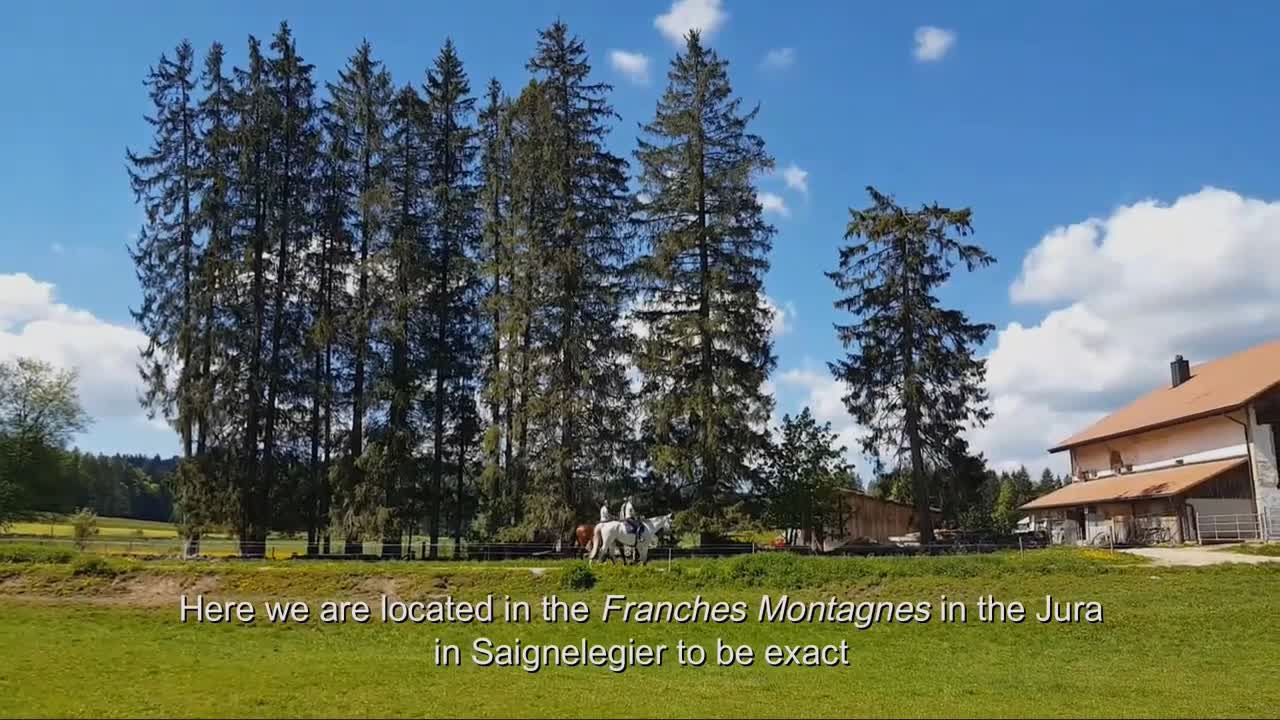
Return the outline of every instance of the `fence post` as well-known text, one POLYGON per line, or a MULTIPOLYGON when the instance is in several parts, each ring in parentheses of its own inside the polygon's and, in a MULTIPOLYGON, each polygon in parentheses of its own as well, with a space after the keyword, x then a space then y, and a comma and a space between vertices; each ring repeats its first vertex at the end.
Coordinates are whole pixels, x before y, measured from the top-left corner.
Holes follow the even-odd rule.
POLYGON ((671 568, 672 556, 672 549, 668 546, 668 564, 667 568, 669 573, 671 568))
POLYGON ((1019 535, 1018 538, 1019 549, 1020 553, 1024 552, 1023 543, 1023 539, 1021 535, 1019 535))

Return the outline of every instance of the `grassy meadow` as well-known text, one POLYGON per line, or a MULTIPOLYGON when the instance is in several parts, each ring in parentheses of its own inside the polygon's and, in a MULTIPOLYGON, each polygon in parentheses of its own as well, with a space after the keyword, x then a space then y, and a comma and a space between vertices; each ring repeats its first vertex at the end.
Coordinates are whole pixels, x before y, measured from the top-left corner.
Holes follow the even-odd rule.
MULTIPOLYGON (((102 516, 97 519, 97 533, 86 542, 86 549, 99 554, 112 555, 179 555, 183 549, 174 523, 102 516)), ((54 513, 42 513, 35 517, 7 525, 0 534, 0 547, 7 543, 46 543, 62 547, 74 537, 74 529, 68 516, 54 513)), ((234 557, 239 555, 239 542, 231 533, 216 532, 205 535, 201 542, 201 554, 213 557, 234 557)), ((306 554, 306 537, 271 534, 267 541, 267 556, 279 559, 306 554)), ((365 552, 375 554, 379 552, 381 544, 378 540, 365 543, 365 552)), ((451 538, 441 538, 442 551, 447 553, 452 546, 451 538)), ((422 538, 414 538, 415 548, 422 538)))
POLYGON ((1271 621, 1280 589, 1280 568, 1271 565, 1156 569, 1131 556, 1100 551, 1058 550, 962 557, 841 559, 758 556, 595 569, 590 589, 568 589, 569 577, 583 578, 580 564, 501 563, 175 562, 107 558, 46 549, 0 556, 0 716, 744 716, 1267 716, 1280 704, 1280 682, 1273 673, 1280 626, 1271 621), (366 599, 375 607, 380 594, 408 600, 450 596, 477 599, 493 593, 532 601, 550 593, 589 603, 595 616, 585 624, 391 625, 374 620, 366 624, 233 624, 179 624, 177 599, 182 592, 223 599, 366 599), (1023 602, 1035 613, 1047 592, 1065 600, 1099 600, 1106 611, 1103 624, 980 624, 972 614, 966 624, 879 624, 865 630, 831 623, 775 624, 754 621, 761 594, 814 599, 937 601, 942 594, 971 603, 984 594, 1023 602), (484 668, 469 663, 471 641, 483 635, 497 642, 552 643, 699 643, 711 650, 705 667, 682 667, 674 661, 615 674, 601 668, 484 668), (611 592, 635 600, 744 600, 752 610, 742 624, 628 624, 599 621, 598 610, 611 592), (849 666, 770 668, 761 661, 766 645, 829 644, 847 641, 849 666), (716 640, 753 646, 759 659, 752 667, 716 667, 716 640), (431 651, 436 639, 462 646, 462 666, 434 667, 431 651))

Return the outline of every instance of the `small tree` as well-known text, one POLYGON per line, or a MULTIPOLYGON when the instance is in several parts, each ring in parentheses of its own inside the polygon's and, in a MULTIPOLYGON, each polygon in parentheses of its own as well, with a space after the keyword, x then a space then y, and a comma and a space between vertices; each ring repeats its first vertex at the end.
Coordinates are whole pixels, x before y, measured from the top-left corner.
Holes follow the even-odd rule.
POLYGON ((99 530, 97 526, 97 514, 90 508, 79 508, 71 518, 74 540, 78 549, 84 550, 90 538, 98 534, 99 530))
POLYGON ((1006 476, 1001 479, 998 492, 992 514, 992 528, 999 533, 1006 534, 1012 531, 1016 525, 1019 504, 1017 484, 1011 476, 1006 476))
POLYGON ((770 504, 769 518, 775 524, 785 528, 811 531, 820 543, 837 518, 841 488, 849 489, 853 482, 850 467, 844 460, 845 448, 837 444, 837 435, 831 431, 830 423, 818 424, 807 407, 797 416, 784 416, 778 442, 768 453, 767 473, 770 504))

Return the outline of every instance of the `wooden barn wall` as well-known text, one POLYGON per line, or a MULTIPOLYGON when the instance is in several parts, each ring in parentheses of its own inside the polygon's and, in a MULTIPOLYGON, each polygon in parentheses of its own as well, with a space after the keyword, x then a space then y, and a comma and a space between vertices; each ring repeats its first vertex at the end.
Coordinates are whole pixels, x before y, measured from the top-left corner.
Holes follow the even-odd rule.
POLYGON ((845 537, 850 540, 863 538, 881 542, 887 541, 890 537, 905 535, 916 530, 915 510, 908 506, 884 501, 868 496, 851 494, 846 496, 845 537))

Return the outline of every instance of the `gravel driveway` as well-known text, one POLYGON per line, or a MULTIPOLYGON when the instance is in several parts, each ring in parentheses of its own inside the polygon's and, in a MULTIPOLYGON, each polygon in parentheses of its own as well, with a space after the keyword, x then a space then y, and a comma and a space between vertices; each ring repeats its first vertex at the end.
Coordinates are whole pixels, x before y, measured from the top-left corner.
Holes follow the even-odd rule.
POLYGON ((1151 559, 1154 564, 1159 565, 1203 566, 1230 563, 1258 564, 1280 561, 1280 557, 1270 557, 1244 554, 1223 550, 1224 546, 1212 546, 1214 547, 1144 548, 1131 548, 1123 551, 1151 559))

